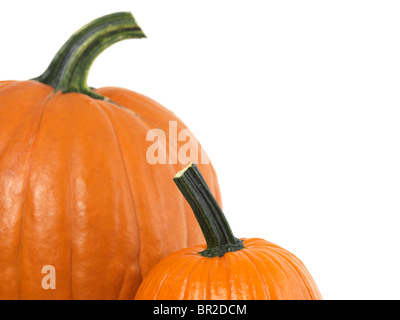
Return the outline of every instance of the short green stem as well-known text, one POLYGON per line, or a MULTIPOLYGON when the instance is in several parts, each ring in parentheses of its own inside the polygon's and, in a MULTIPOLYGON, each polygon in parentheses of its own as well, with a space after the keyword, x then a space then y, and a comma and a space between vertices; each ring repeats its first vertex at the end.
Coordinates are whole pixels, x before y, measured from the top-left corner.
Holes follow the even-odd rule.
POLYGON ((45 72, 40 76, 33 79, 49 85, 63 92, 77 92, 85 94, 98 99, 105 99, 102 96, 92 91, 87 84, 88 74, 91 66, 98 55, 107 48, 113 44, 124 39, 139 38, 146 37, 138 25, 130 12, 119 12, 101 17, 89 23, 73 34, 70 38, 58 52, 45 72))
POLYGON ((234 236, 227 220, 217 201, 212 194, 197 166, 193 162, 175 175, 174 180, 179 189, 190 205, 200 226, 207 243, 207 249, 199 254, 208 257, 219 257, 224 255, 225 253, 240 250, 244 248, 243 242, 234 236))

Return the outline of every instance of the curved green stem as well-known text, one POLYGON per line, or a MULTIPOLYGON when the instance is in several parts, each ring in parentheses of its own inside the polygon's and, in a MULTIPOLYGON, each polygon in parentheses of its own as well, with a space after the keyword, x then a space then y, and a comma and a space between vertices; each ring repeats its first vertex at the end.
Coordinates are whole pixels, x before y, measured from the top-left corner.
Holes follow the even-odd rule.
POLYGON ((77 92, 85 94, 98 99, 105 99, 102 96, 92 91, 87 84, 89 70, 95 59, 100 53, 113 44, 124 39, 139 38, 144 38, 145 35, 136 22, 131 13, 127 12, 119 12, 101 17, 89 23, 73 34, 58 52, 45 72, 40 76, 33 79, 49 85, 63 92, 77 92))
POLYGON ((190 205, 200 226, 207 243, 207 249, 199 254, 208 257, 219 257, 224 255, 225 253, 240 250, 244 248, 243 242, 234 236, 227 220, 219 205, 209 189, 201 173, 195 164, 193 162, 175 175, 174 180, 179 189, 190 205))

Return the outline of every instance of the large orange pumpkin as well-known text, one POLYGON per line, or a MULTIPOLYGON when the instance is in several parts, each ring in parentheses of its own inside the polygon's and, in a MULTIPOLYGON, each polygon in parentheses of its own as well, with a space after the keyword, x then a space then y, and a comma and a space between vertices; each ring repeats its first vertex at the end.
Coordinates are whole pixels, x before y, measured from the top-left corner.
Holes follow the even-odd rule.
MULTIPOLYGON (((97 19, 74 34, 60 50, 44 74, 32 81, 0 81, 0 299, 132 299, 142 279, 157 262, 173 251, 201 242, 203 238, 189 207, 180 196, 170 178, 178 169, 178 164, 150 164, 145 157, 149 145, 146 136, 149 130, 155 128, 163 129, 168 139, 169 121, 177 121, 178 130, 186 127, 174 114, 147 97, 125 89, 110 87, 92 90, 86 83, 88 71, 95 57, 108 46, 122 39, 145 37, 130 13, 117 13, 97 19), (47 274, 42 272, 48 264, 55 269, 56 289, 44 289, 41 282, 47 274)), ((219 192, 215 174, 211 164, 203 164, 202 168, 213 191, 219 200, 219 192)), ((178 147, 185 142, 178 142, 178 147)))
POLYGON ((180 190, 192 207, 206 239, 207 245, 199 245, 172 253, 153 268, 141 284, 136 297, 137 300, 217 300, 317 300, 322 299, 321 295, 315 282, 302 262, 290 252, 274 244, 259 238, 245 239, 237 239, 233 234, 223 212, 215 199, 196 165, 191 163, 188 167, 178 173, 174 179, 180 190))

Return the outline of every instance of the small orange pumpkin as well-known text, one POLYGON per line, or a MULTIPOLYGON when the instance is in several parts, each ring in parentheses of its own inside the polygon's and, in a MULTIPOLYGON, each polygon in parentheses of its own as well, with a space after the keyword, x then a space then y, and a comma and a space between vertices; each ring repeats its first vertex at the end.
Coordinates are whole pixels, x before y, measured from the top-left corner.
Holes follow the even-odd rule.
POLYGON ((179 300, 183 299, 198 300, 220 299, 225 300, 265 300, 318 300, 322 298, 316 284, 304 265, 298 258, 283 248, 262 239, 238 239, 234 236, 222 211, 195 164, 191 164, 176 175, 174 179, 177 185, 191 206, 199 223, 205 237, 207 244, 184 249, 171 254, 156 265, 149 273, 140 286, 135 299, 140 300, 179 300))
MULTIPOLYGON (((169 253, 202 241, 203 237, 188 205, 181 198, 170 177, 178 170, 178 164, 150 164, 146 158, 146 150, 150 147, 146 137, 150 129, 162 129, 169 139, 169 121, 176 121, 179 131, 186 127, 174 114, 151 99, 126 89, 112 87, 92 89, 87 86, 86 81, 90 66, 98 54, 117 41, 130 38, 143 38, 144 34, 130 13, 121 12, 102 17, 86 25, 72 36, 59 51, 43 75, 30 81, 0 81, 0 299, 133 299, 141 280, 154 265, 169 253), (55 267, 55 290, 42 288, 42 284, 47 264, 55 267)), ((214 193, 220 198, 215 172, 210 164, 201 164, 214 193)), ((178 142, 178 148, 186 142, 178 142)))

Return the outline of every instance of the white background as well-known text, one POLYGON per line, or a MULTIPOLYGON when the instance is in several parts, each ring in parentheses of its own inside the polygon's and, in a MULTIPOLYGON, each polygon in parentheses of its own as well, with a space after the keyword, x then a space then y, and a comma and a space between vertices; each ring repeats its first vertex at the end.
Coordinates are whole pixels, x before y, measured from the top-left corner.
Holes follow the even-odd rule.
POLYGON ((206 150, 218 173, 226 214, 236 235, 240 237, 262 237, 295 253, 306 265, 316 281, 325 299, 400 299, 399 213, 400 207, 400 1, 221 1, 117 1, 64 1, 3 1, 0 5, 0 23, 1 37, 0 68, 2 80, 31 78, 42 73, 58 49, 73 32, 94 18, 117 11, 132 11, 148 38, 121 42, 104 52, 96 61, 88 80, 91 86, 120 86, 148 95, 176 113, 196 135, 206 150))

